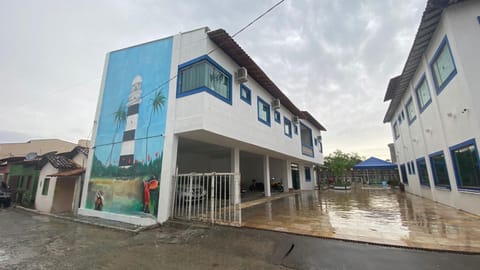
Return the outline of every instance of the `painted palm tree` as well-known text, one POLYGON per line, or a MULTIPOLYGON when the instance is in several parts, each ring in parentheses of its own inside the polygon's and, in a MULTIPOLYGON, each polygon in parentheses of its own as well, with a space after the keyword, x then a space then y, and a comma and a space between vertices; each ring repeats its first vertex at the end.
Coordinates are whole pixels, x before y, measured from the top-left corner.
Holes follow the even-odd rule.
POLYGON ((163 107, 165 105, 166 99, 161 90, 160 88, 155 94, 155 96, 150 100, 151 102, 151 111, 146 131, 146 143, 145 160, 148 164, 149 161, 148 146, 149 131, 149 128, 151 124, 152 116, 160 111, 163 107))
POLYGON ((119 107, 117 109, 113 114, 114 118, 114 121, 116 125, 116 129, 112 138, 111 148, 107 162, 107 166, 111 164, 112 160, 112 156, 115 143, 115 139, 122 124, 126 122, 127 114, 124 103, 120 103, 119 107))

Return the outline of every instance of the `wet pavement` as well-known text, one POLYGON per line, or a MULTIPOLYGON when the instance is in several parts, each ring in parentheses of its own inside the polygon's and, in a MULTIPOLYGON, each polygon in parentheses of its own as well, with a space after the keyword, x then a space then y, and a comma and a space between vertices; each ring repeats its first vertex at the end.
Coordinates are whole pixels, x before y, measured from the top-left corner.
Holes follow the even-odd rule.
POLYGON ((480 216, 473 215, 420 197, 395 190, 379 188, 371 188, 357 184, 349 191, 324 190, 320 191, 306 191, 275 199, 244 208, 242 212, 243 225, 247 227, 323 237, 404 247, 472 253, 480 253, 480 216))
POLYGON ((418 269, 478 269, 480 255, 470 255, 432 252, 379 246, 303 236, 253 229, 180 223, 169 223, 157 228, 137 233, 113 230, 11 208, 0 210, 0 269, 174 269, 387 269, 391 270, 418 269))

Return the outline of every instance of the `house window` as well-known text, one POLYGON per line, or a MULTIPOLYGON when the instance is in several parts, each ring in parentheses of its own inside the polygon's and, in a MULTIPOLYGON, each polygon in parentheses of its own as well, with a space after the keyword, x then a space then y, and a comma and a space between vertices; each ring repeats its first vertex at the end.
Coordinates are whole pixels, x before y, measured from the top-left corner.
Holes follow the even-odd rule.
POLYGON ((302 154, 307 156, 314 157, 313 145, 313 141, 312 130, 308 127, 302 123, 300 123, 300 134, 301 138, 302 154))
POLYGON ((399 130, 397 122, 395 122, 393 126, 394 136, 395 139, 398 139, 400 136, 399 130))
POLYGON ((450 148, 452 158, 454 166, 457 183, 458 187, 464 189, 473 189, 480 190, 480 173, 478 153, 475 141, 473 139, 468 141, 450 148))
POLYGON ((411 165, 410 162, 407 162, 407 166, 408 174, 411 175, 412 173, 411 169, 411 165))
POLYGON ((241 84, 240 89, 240 96, 241 100, 242 100, 247 103, 251 105, 251 90, 243 84, 241 84))
POLYGON ((411 162, 410 165, 411 163, 411 168, 412 174, 415 174, 415 170, 414 163, 412 160, 411 162))
POLYGON ((414 106, 412 97, 410 97, 410 98, 407 102, 406 106, 407 116, 409 124, 411 124, 415 121, 416 117, 415 109, 414 106))
POLYGON ((447 168, 443 151, 441 151, 430 155, 430 161, 432 169, 433 174, 434 182, 436 186, 450 188, 450 182, 449 180, 447 168))
POLYGON ((293 124, 294 133, 298 135, 298 128, 296 124, 293 124))
POLYGON ((280 118, 281 120, 281 116, 279 111, 274 111, 274 118, 277 123, 280 123, 281 122, 280 118))
POLYGON ((205 91, 214 96, 232 105, 231 92, 231 75, 224 69, 209 57, 207 56, 202 56, 179 66, 177 85, 177 98, 205 91))
POLYGON ((292 136, 292 130, 291 121, 285 117, 284 118, 284 134, 291 138, 292 136))
POLYGON ((426 186, 430 186, 429 178, 425 158, 420 158, 416 160, 416 161, 418 173, 420 184, 426 186))
POLYGON ((266 125, 270 126, 271 125, 270 106, 270 105, 259 97, 258 97, 257 101, 258 113, 258 120, 266 125))
POLYGON ((49 187, 50 178, 45 178, 44 181, 42 191, 42 195, 46 195, 44 196, 48 195, 48 191, 49 187))
POLYGON ((407 184, 408 184, 408 179, 406 170, 405 165, 406 164, 402 164, 401 166, 400 164, 400 168, 402 183, 407 184))
POLYGON ((319 143, 319 152, 322 153, 323 153, 323 145, 321 141, 319 143))
POLYGON ((446 86, 449 82, 457 73, 454 61, 451 52, 447 37, 445 36, 435 54, 430 64, 431 69, 436 89, 438 95, 446 86))
POLYGON ((309 167, 305 167, 305 181, 307 182, 311 182, 311 174, 310 169, 309 167))
POLYGON ((415 91, 417 100, 420 110, 420 112, 423 112, 431 102, 431 97, 430 92, 427 81, 425 76, 424 74, 422 78, 417 86, 415 91))

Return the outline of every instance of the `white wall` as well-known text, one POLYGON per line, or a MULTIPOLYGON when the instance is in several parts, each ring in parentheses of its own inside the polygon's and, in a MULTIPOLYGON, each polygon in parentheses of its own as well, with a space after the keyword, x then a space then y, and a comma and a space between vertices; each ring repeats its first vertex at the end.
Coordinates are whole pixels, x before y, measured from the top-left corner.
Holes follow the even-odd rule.
POLYGON ((480 13, 480 2, 470 1, 454 5, 446 10, 442 15, 442 19, 410 84, 409 88, 396 112, 391 124, 396 121, 401 110, 405 112, 405 119, 400 126, 400 138, 395 141, 395 148, 399 157, 398 163, 403 164, 421 157, 425 157, 431 188, 419 185, 418 169, 415 165, 415 174, 408 176, 409 183, 405 190, 409 192, 476 214, 480 214, 480 193, 458 190, 449 147, 463 142, 470 139, 475 139, 478 147, 480 140, 480 110, 476 104, 480 99, 480 76, 478 76, 478 65, 480 58, 478 51, 480 47, 480 25, 476 18, 480 13), (446 35, 456 67, 457 74, 439 94, 437 94, 429 64, 442 41, 446 35), (435 187, 429 155, 439 151, 444 152, 450 180, 451 190, 435 187), (415 94, 415 88, 424 73, 429 86, 432 102, 424 112, 420 113, 415 94), (410 126, 408 123, 405 106, 410 96, 413 96, 417 118, 410 126), (468 110, 462 113, 463 109, 468 110))
POLYGON ((48 177, 47 175, 55 174, 59 171, 49 163, 47 163, 40 172, 39 177, 39 183, 36 194, 35 203, 35 208, 40 211, 45 212, 49 212, 51 211, 53 199, 55 191, 56 181, 56 177, 48 177), (42 195, 43 185, 44 187, 45 178, 49 178, 50 180, 47 195, 42 195))

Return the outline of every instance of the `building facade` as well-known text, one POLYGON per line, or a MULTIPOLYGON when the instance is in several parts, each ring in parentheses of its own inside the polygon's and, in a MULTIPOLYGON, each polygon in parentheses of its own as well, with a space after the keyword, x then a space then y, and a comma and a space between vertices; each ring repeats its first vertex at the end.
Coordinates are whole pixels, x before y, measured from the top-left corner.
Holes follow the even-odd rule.
POLYGON ((384 119, 385 123, 391 124, 400 176, 406 191, 460 209, 480 215, 480 176, 478 146, 480 138, 480 113, 475 101, 480 101, 478 66, 480 56, 477 51, 480 46, 480 1, 433 1, 429 0, 409 55, 401 75, 391 79, 385 96, 385 101, 391 101, 384 119))
POLYGON ((154 222, 165 222, 169 217, 172 198, 172 178, 179 173, 229 172, 238 175, 241 188, 245 189, 255 180, 264 184, 266 197, 271 195, 270 180, 282 182, 286 192, 290 189, 313 189, 316 184, 315 170, 323 161, 323 148, 321 134, 325 129, 310 113, 301 110, 291 102, 237 43, 223 29, 211 31, 206 27, 159 40, 112 52, 107 55, 94 128, 92 146, 88 164, 80 214, 96 216, 144 225, 154 222), (159 188, 150 191, 153 199, 146 202, 143 187, 146 182, 159 179, 159 188), (102 212, 93 210, 97 194, 102 194, 103 206, 102 212), (140 94, 132 100, 133 91, 140 94), (145 209, 156 209, 152 212, 146 213, 145 209))

